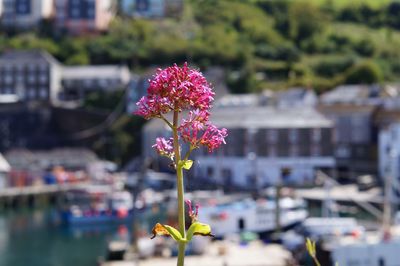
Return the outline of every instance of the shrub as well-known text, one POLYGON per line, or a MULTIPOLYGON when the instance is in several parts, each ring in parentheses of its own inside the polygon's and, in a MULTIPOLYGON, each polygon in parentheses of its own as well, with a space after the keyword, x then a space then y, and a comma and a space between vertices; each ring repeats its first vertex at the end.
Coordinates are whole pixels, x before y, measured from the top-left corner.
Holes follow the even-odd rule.
POLYGON ((379 67, 372 61, 366 61, 354 66, 347 71, 344 81, 349 84, 370 84, 377 83, 381 81, 382 81, 382 73, 379 67))

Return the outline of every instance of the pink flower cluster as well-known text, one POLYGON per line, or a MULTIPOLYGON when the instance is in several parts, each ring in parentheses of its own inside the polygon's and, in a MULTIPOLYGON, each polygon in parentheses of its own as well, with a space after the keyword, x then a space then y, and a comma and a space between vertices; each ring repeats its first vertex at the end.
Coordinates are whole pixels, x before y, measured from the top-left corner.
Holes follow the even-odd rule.
POLYGON ((184 141, 189 143, 193 148, 197 148, 202 145, 207 147, 209 152, 212 152, 216 148, 218 148, 223 142, 225 145, 225 139, 227 136, 227 131, 225 128, 219 129, 214 125, 209 122, 209 111, 194 110, 189 112, 189 119, 183 121, 181 125, 178 129, 181 137, 184 141))
POLYGON ((156 140, 156 145, 155 143, 152 147, 156 149, 157 153, 163 156, 166 156, 172 158, 174 153, 173 144, 173 139, 171 138, 168 140, 164 139, 166 138, 158 137, 156 140))
MULTIPOLYGON (((188 119, 184 119, 178 128, 179 138, 190 144, 192 148, 198 148, 200 145, 207 146, 209 153, 226 141, 227 129, 219 129, 215 126, 211 124, 209 120, 211 104, 213 100, 214 92, 200 71, 189 68, 186 62, 183 67, 174 66, 163 69, 159 69, 156 74, 150 82, 147 92, 147 96, 141 98, 137 104, 138 108, 135 114, 142 116, 147 119, 158 117, 171 111, 177 111, 190 110, 188 119)), ((153 146, 159 154, 170 157, 173 156, 173 141, 162 138, 157 138, 156 142, 153 146)))
POLYGON ((146 119, 159 116, 173 110, 179 111, 193 109, 208 110, 213 100, 214 93, 202 73, 194 69, 189 68, 186 62, 183 67, 179 67, 175 64, 174 66, 163 69, 158 69, 156 74, 150 82, 146 97, 142 97, 138 103, 138 111, 135 113, 142 116, 146 119))

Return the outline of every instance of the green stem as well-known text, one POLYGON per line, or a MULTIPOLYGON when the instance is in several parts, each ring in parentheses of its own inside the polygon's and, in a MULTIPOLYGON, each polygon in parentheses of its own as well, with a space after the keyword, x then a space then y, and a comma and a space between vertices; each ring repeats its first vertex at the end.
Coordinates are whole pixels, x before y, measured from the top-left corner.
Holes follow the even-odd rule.
POLYGON ((313 256, 313 259, 316 265, 317 266, 321 266, 320 262, 319 261, 316 257, 313 256))
MULTIPOLYGON (((183 238, 186 238, 185 223, 185 216, 184 195, 183 172, 181 164, 179 163, 181 159, 180 156, 180 149, 178 137, 178 130, 177 132, 178 124, 178 111, 174 111, 173 124, 173 138, 174 148, 175 160, 177 180, 177 188, 178 210, 178 220, 179 226, 178 228, 183 238)), ((184 243, 179 243, 178 256, 178 261, 177 266, 183 266, 184 264, 185 246, 187 245, 184 243)))

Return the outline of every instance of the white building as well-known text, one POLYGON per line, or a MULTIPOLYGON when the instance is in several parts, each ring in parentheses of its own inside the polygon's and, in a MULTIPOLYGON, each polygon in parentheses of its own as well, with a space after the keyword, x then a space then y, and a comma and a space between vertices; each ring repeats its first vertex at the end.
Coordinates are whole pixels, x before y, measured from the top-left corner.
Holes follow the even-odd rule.
POLYGON ((107 92, 124 89, 128 84, 131 78, 131 74, 129 69, 127 66, 111 65, 88 65, 86 66, 64 66, 62 72, 62 76, 63 94, 64 100, 71 100, 82 99, 89 93, 95 91, 105 91, 107 92))
POLYGON ((54 12, 54 0, 1 0, 2 3, 2 8, 0 2, 0 12, 2 9, 2 17, 1 22, 4 27, 13 28, 17 28, 26 29, 34 27, 38 25, 41 21, 41 20, 50 18, 54 12))
POLYGON ((378 150, 379 160, 379 174, 382 179, 385 183, 388 179, 392 187, 391 192, 392 201, 396 202, 400 202, 400 123, 397 122, 390 125, 386 128, 381 130, 379 133, 379 146, 378 150))
POLYGON ((0 152, 0 189, 6 187, 7 185, 7 175, 11 168, 9 164, 2 155, 0 152))
MULTIPOLYGON (((270 107, 225 107, 212 109, 211 121, 219 127, 224 127, 228 129, 227 143, 213 153, 202 150, 197 151, 193 156, 195 160, 194 171, 195 177, 215 181, 226 187, 250 188, 259 187, 275 184, 279 182, 301 184, 314 182, 315 170, 320 169, 329 171, 335 167, 335 160, 333 154, 333 123, 315 110, 310 108, 292 108, 282 109, 270 107), (283 170, 290 170, 290 174, 282 180, 283 170)), ((166 136, 170 135, 162 121, 154 119, 145 125, 143 132, 143 156, 157 157, 151 147, 157 136, 166 136)))
POLYGON ((53 57, 45 51, 33 50, 11 50, 0 55, 0 103, 14 102, 18 101, 23 102, 48 102, 52 104, 57 104, 61 88, 61 64, 53 57))

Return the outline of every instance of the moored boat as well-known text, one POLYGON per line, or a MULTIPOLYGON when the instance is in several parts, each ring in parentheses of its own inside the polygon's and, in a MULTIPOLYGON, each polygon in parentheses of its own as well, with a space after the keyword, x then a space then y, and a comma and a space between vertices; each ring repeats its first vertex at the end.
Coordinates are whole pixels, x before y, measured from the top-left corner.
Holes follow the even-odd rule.
MULTIPOLYGON (((219 204, 212 206, 202 206, 199 212, 199 220, 210 225, 214 234, 218 237, 223 237, 230 234, 245 232, 252 232, 261 234, 271 232, 276 229, 276 203, 275 199, 264 199, 254 200, 249 198, 224 204, 219 204)), ((300 199, 295 199, 286 197, 279 200, 280 212, 280 228, 285 229, 290 228, 304 221, 308 214, 304 201, 300 199)))
POLYGON ((81 189, 73 191, 67 193, 66 198, 66 204, 61 212, 62 221, 66 224, 73 225, 88 225, 95 224, 122 223, 131 220, 133 216, 133 199, 131 194, 127 191, 113 191, 106 187, 96 186, 92 186, 85 189, 81 189))

